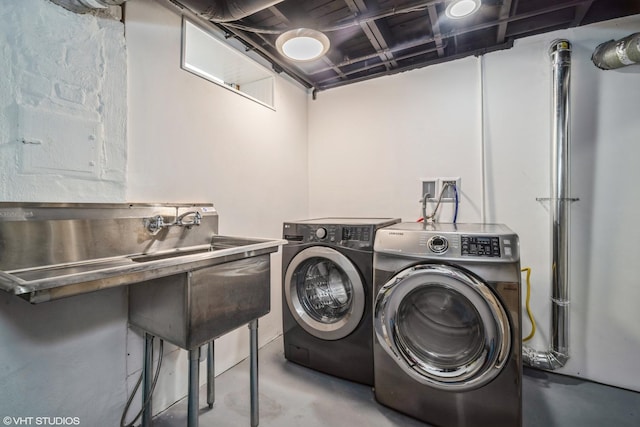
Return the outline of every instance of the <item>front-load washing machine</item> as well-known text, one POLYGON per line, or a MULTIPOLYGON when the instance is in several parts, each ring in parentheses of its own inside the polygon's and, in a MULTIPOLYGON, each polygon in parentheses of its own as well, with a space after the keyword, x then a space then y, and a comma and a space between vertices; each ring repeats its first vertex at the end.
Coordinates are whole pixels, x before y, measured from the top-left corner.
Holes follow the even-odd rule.
POLYGON ((400 223, 378 231, 374 246, 374 337, 375 397, 380 403, 433 425, 475 427, 516 427, 522 425, 521 315, 519 245, 517 235, 503 225, 489 224, 436 224, 400 223))
POLYGON ((285 357, 290 361, 338 377, 373 386, 373 331, 371 322, 373 295, 373 242, 376 231, 382 227, 397 223, 400 219, 384 218, 321 218, 283 223, 283 236, 288 242, 283 248, 283 328, 285 357))

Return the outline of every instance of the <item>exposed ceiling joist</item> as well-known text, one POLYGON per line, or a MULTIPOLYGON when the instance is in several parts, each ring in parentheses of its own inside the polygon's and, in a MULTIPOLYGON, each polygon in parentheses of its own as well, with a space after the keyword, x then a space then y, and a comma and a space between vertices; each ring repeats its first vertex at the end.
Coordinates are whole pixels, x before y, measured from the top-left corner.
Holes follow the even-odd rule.
MULTIPOLYGON (((510 47, 517 38, 640 13, 640 0, 484 0, 477 13, 466 18, 454 20, 444 16, 446 0, 244 0, 250 3, 258 2, 264 5, 262 9, 239 20, 216 24, 274 64, 274 69, 284 71, 306 87, 321 90, 448 61, 510 47), (330 49, 321 59, 304 63, 292 62, 278 52, 274 43, 279 34, 302 26, 322 31, 330 40, 330 49)), ((226 0, 169 0, 177 3, 192 2, 203 4, 209 1, 222 2, 226 0)))

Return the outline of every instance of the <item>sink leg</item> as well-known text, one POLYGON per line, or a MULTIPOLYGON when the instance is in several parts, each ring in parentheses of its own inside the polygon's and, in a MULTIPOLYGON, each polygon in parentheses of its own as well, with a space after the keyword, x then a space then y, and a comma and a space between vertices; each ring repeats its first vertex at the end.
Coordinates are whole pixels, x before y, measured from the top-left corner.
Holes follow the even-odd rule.
POLYGON ((259 410, 258 387, 258 320, 256 319, 249 322, 250 336, 250 395, 251 417, 251 427, 257 427, 259 423, 259 410))
POLYGON ((207 366, 207 401, 209 408, 213 408, 213 405, 215 401, 215 370, 214 347, 214 339, 208 343, 207 366))
POLYGON ((189 350, 189 370, 188 393, 188 418, 187 427, 198 427, 199 399, 199 379, 200 347, 198 347, 194 350, 189 350))
POLYGON ((153 346, 154 336, 148 333, 144 333, 145 342, 143 360, 143 386, 142 401, 143 407, 147 401, 147 403, 142 415, 142 422, 141 427, 151 427, 152 411, 151 391, 153 376, 153 346))

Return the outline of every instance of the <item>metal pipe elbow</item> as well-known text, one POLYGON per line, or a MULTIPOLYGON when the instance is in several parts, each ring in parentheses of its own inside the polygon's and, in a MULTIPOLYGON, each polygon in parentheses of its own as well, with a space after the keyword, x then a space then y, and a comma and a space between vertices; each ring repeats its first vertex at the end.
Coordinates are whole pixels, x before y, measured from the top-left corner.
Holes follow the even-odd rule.
POLYGON ((543 351, 539 351, 523 345, 522 352, 523 361, 524 365, 535 368, 547 370, 555 370, 564 366, 569 358, 568 354, 559 352, 554 350, 543 351))
POLYGON ((591 58, 593 63, 599 68, 605 70, 610 70, 640 63, 640 32, 630 35, 617 41, 613 40, 603 43, 597 46, 591 58))

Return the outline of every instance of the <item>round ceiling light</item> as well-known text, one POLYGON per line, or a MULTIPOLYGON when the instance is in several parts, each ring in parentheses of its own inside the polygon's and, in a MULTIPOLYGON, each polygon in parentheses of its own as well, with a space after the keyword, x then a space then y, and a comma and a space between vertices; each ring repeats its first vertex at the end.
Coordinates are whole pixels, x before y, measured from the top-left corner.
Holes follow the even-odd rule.
POLYGON ((450 18, 457 19, 466 17, 476 12, 480 8, 481 2, 480 0, 457 0, 450 3, 447 7, 445 13, 450 18))
POLYGON ((288 31, 280 35, 276 40, 276 47, 279 52, 286 57, 294 61, 303 62, 316 60, 322 56, 328 51, 330 44, 328 37, 319 31, 303 28, 288 31))

